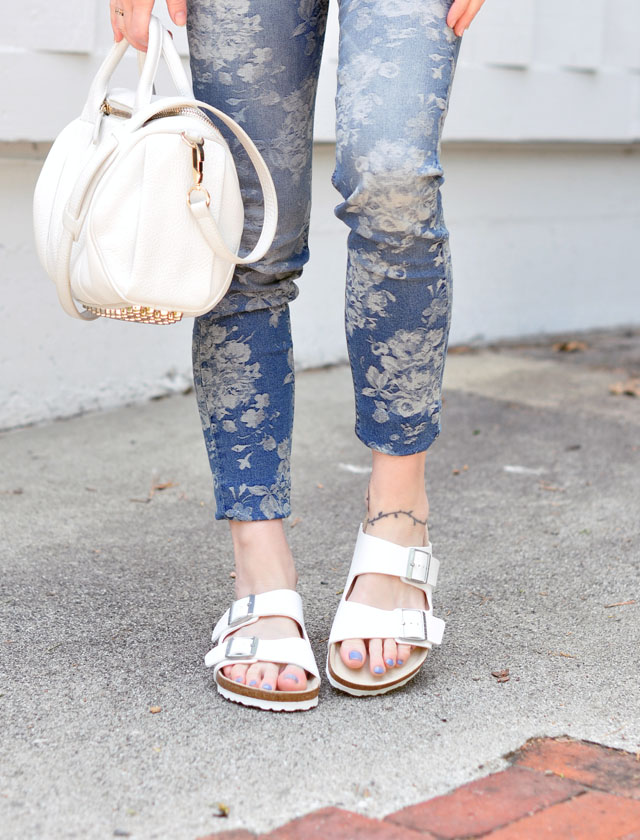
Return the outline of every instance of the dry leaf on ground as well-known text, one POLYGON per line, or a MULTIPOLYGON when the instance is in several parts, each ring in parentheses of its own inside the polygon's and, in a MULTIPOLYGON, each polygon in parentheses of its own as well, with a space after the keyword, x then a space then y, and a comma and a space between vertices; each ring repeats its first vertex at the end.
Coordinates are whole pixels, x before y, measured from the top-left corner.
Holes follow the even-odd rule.
POLYGON ((561 486, 554 485, 544 480, 540 480, 539 483, 540 488, 547 491, 556 492, 565 492, 565 488, 559 487, 561 486))
POLYGON ((556 352, 574 352, 588 350, 587 342, 575 340, 560 341, 552 345, 552 349, 556 352))
POLYGON ((633 378, 623 381, 614 383, 609 386, 609 392, 614 395, 624 395, 640 397, 640 378, 633 378))
POLYGON ((491 672, 491 674, 497 681, 499 683, 507 682, 510 678, 509 669, 505 668, 506 669, 496 670, 491 672))

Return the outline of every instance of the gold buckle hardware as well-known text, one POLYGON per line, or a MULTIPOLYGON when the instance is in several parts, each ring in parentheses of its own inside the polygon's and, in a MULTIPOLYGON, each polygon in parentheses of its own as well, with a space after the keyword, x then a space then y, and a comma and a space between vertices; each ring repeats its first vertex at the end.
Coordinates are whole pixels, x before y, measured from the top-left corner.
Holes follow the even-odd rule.
POLYGON ((202 186, 204 155, 204 138, 197 139, 193 139, 184 132, 181 132, 182 139, 191 147, 192 153, 192 164, 194 180, 194 184, 187 194, 187 203, 191 206, 191 196, 192 192, 204 192, 206 206, 210 207, 210 193, 202 186))

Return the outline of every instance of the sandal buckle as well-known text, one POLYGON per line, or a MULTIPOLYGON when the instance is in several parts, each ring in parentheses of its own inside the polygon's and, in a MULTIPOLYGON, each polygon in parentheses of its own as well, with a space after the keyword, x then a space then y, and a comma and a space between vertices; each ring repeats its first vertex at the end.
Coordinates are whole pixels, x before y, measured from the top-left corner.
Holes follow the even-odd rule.
POLYGON ((419 609, 408 609, 402 609, 402 638, 407 641, 426 641, 428 637, 427 630, 427 625, 426 612, 419 609))
POLYGON ((431 552, 425 548, 415 547, 409 548, 409 555, 405 577, 409 580, 426 584, 428 580, 431 560, 431 552), (415 555, 423 555, 418 557, 415 555))
POLYGON ((229 627, 235 626, 248 620, 253 617, 255 604, 255 595, 252 594, 236 601, 232 605, 229 611, 228 624, 229 627), (236 611, 242 610, 243 605, 245 610, 238 615, 235 615, 236 611))
POLYGON ((225 653, 225 658, 235 660, 249 659, 254 658, 257 651, 259 641, 258 637, 242 637, 234 636, 228 640, 225 653))

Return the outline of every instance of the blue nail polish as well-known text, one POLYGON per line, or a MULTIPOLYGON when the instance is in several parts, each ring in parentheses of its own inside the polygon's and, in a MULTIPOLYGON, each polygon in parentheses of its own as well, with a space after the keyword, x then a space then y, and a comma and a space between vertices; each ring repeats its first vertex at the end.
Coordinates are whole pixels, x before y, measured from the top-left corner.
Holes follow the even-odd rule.
POLYGON ((257 685, 257 680, 251 680, 249 684, 250 686, 254 686, 257 685))
POLYGON ((358 651, 353 650, 349 652, 349 659, 351 660, 362 661, 363 657, 361 653, 358 651))
POLYGON ((238 677, 237 679, 236 677, 236 682, 241 683, 245 682, 244 681, 242 677, 238 677))
POLYGON ((379 674, 385 673, 384 672, 384 668, 381 666, 375 666, 374 669, 374 673, 379 674))
POLYGON ((272 690, 272 686, 269 684, 263 684, 262 687, 265 690, 272 690))
POLYGON ((387 665, 392 667, 393 665, 394 667, 394 660, 392 659, 387 659, 386 662, 387 665))
POLYGON ((286 674, 284 678, 285 679, 294 681, 299 684, 299 680, 297 676, 290 674, 286 674))
POLYGON ((399 659, 397 661, 397 665, 403 665, 403 660, 399 659))

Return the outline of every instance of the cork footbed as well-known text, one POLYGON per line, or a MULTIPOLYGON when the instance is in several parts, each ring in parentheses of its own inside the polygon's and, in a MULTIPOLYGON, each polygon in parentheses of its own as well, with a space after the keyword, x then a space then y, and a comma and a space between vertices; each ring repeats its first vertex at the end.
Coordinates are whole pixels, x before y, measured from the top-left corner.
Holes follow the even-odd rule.
POLYGON ((287 691, 265 690, 248 686, 231 680, 223 675, 221 671, 216 676, 217 683, 229 692, 240 695, 248 700, 252 698, 263 701, 271 701, 277 703, 294 703, 311 700, 317 697, 319 693, 320 680, 314 676, 310 676, 306 689, 302 691, 287 691))
POLYGON ((330 645, 327 661, 328 675, 348 693, 350 688, 362 692, 376 693, 382 689, 390 690, 404 684, 415 675, 424 662, 429 652, 428 648, 414 648, 405 664, 399 667, 394 667, 379 677, 373 675, 366 664, 360 669, 350 669, 343 662, 339 654, 340 643, 330 645))

